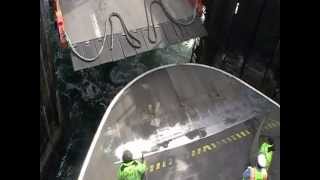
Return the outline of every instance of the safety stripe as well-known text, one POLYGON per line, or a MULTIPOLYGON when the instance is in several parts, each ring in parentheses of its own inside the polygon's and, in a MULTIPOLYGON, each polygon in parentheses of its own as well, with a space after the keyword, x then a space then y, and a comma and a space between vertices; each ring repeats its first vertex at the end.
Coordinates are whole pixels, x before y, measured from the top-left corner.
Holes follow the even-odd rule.
POLYGON ((231 138, 235 141, 238 139, 233 135, 231 135, 231 138))
POLYGON ((241 130, 240 134, 245 137, 246 135, 243 130, 242 132, 241 130))
POLYGON ((196 151, 194 150, 192 150, 192 157, 196 156, 196 151))
POLYGON ((154 165, 150 165, 149 168, 149 172, 153 172, 154 170, 154 165))
MULTIPOLYGON (((204 153, 209 152, 213 150, 218 147, 228 144, 232 142, 235 142, 245 137, 247 137, 252 134, 250 133, 252 132, 247 129, 242 129, 230 135, 219 140, 214 141, 209 144, 202 145, 191 151, 191 157, 195 157, 199 156, 204 153)), ((154 172, 166 167, 170 166, 170 163, 172 166, 172 161, 168 162, 164 161, 160 161, 148 167, 149 172, 154 172)), ((255 169, 250 167, 250 180, 255 180, 257 173, 255 169)), ((274 121, 270 122, 263 127, 266 129, 271 129, 278 125, 274 121)))
POLYGON ((216 141, 217 145, 221 145, 221 142, 220 141, 216 141))
POLYGON ((278 121, 273 120, 273 122, 279 126, 280 126, 280 122, 278 121))
POLYGON ((279 126, 280 124, 280 123, 274 120, 271 122, 270 122, 263 127, 264 130, 270 130, 279 126))
POLYGON ((205 145, 201 148, 203 148, 203 152, 206 152, 207 150, 210 151, 212 150, 211 146, 207 144, 208 145, 205 145))
POLYGON ((166 161, 164 161, 163 160, 162 165, 163 168, 166 167, 166 161))
POLYGON ((243 137, 238 133, 236 133, 236 135, 239 139, 243 137))
POLYGON ((159 161, 156 165, 156 170, 159 170, 161 166, 161 163, 159 161))
POLYGON ((203 149, 199 148, 197 150, 197 154, 200 155, 201 154, 201 150, 203 149))
POLYGON ((270 123, 274 128, 278 126, 276 123, 272 122, 270 123))
POLYGON ((229 143, 224 139, 222 139, 222 142, 225 144, 229 143))
POLYGON ((246 135, 250 135, 251 134, 250 131, 247 130, 243 130, 248 134, 246 135))

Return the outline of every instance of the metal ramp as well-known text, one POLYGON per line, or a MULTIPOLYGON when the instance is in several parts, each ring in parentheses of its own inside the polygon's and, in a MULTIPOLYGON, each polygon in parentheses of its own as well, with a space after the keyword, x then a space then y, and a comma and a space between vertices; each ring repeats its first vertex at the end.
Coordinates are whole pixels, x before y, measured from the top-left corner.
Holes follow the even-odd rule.
MULTIPOLYGON (((150 4, 153 0, 146 0, 146 6, 144 0, 60 0, 60 6, 64 22, 64 29, 69 35, 72 43, 76 50, 80 55, 91 58, 97 54, 102 45, 105 29, 105 24, 108 19, 109 15, 113 12, 120 14, 129 32, 137 38, 141 43, 141 47, 137 48, 132 47, 127 40, 120 22, 117 18, 112 19, 113 27, 113 46, 112 50, 110 49, 111 43, 111 31, 108 23, 106 31, 107 37, 105 47, 100 55, 95 61, 89 62, 84 61, 74 54, 72 54, 72 61, 74 70, 79 70, 92 67, 106 63, 119 60, 158 48, 161 48, 197 37, 202 37, 208 35, 198 16, 193 23, 187 26, 177 25, 171 21, 160 6, 156 4, 152 5, 152 9, 150 12, 150 4), (150 42, 148 38, 148 29, 145 8, 147 9, 149 20, 149 27, 151 27, 150 13, 152 10, 155 28, 158 36, 156 43, 150 42)), ((190 20, 193 14, 194 5, 192 2, 196 0, 161 0, 169 14, 176 20, 190 20)))
POLYGON ((272 137, 276 145, 276 150, 271 167, 270 176, 274 179, 280 179, 280 106, 264 95, 242 81, 233 76, 218 69, 198 64, 184 64, 180 65, 167 65, 149 71, 141 75, 132 81, 117 94, 110 104, 104 115, 93 140, 82 167, 78 180, 97 180, 104 179, 115 180, 123 150, 129 149, 135 158, 141 158, 141 152, 145 152, 145 158, 147 166, 147 179, 158 180, 205 180, 209 179, 226 180, 241 179, 242 173, 249 164, 249 155, 254 136, 262 119, 266 118, 261 134, 272 137))

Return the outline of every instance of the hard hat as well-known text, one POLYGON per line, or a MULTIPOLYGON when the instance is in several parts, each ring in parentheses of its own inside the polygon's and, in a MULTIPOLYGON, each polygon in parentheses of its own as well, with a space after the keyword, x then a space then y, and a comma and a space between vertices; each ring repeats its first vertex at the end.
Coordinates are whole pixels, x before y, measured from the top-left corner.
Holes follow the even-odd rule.
POLYGON ((123 162, 128 162, 132 160, 133 160, 133 156, 131 152, 129 150, 125 150, 123 153, 123 154, 122 158, 123 162))
POLYGON ((267 164, 266 159, 266 158, 264 154, 259 154, 257 160, 258 162, 258 166, 262 168, 265 168, 266 166, 266 162, 267 164))

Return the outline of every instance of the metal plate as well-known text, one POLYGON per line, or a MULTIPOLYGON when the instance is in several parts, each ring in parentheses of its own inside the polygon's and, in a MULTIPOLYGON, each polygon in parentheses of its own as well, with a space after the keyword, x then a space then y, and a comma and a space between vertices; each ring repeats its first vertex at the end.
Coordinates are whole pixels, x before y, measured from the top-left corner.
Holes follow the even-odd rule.
MULTIPOLYGON (((163 29, 159 28, 161 27, 156 27, 156 29, 157 37, 158 37, 156 42, 155 43, 151 43, 148 38, 148 32, 146 28, 143 30, 143 34, 144 38, 149 50, 160 48, 164 48, 165 46, 169 45, 169 43, 166 38, 164 33, 163 29)), ((150 35, 152 39, 153 37, 153 33, 149 32, 151 33, 150 35)))
MULTIPOLYGON (((91 62, 87 62, 83 61, 80 59, 74 54, 72 54, 72 59, 73 65, 76 71, 79 70, 83 69, 87 67, 92 67, 112 61, 112 53, 110 49, 110 43, 108 37, 107 38, 105 48, 104 47, 103 51, 100 56, 96 61, 91 62)), ((102 47, 103 40, 101 37, 100 39, 96 39, 89 42, 90 44, 89 49, 85 49, 88 48, 88 45, 83 45, 80 43, 78 43, 76 50, 82 55, 90 57, 92 57, 96 56, 96 55, 100 49, 101 45, 102 47), (89 51, 90 49, 90 53, 86 54, 84 53, 87 51, 89 51), (90 56, 87 55, 90 54, 90 56)))
POLYGON ((128 57, 136 55, 136 49, 131 46, 127 40, 125 36, 119 36, 119 41, 122 48, 123 52, 126 58, 127 57, 128 57))
MULTIPOLYGON (((118 19, 114 18, 112 19, 114 30, 114 46, 112 52, 106 47, 101 56, 93 62, 86 62, 81 60, 73 54, 72 55, 74 70, 78 70, 93 67, 105 63, 118 60, 154 49, 181 42, 192 38, 205 36, 207 33, 201 23, 201 19, 196 19, 196 22, 186 27, 179 27, 168 20, 160 6, 156 4, 152 7, 155 24, 158 35, 158 42, 152 43, 148 40, 147 31, 147 24, 144 6, 144 0, 61 0, 61 7, 65 23, 65 29, 74 45, 78 46, 83 52, 83 57, 92 57, 94 53, 92 48, 85 44, 94 44, 96 47, 96 42, 91 42, 97 39, 101 39, 105 30, 105 23, 111 13, 116 12, 122 16, 127 28, 142 42, 142 47, 138 49, 131 47, 124 36, 122 28, 118 19)), ((163 2, 172 16, 177 19, 182 20, 189 19, 192 15, 192 10, 191 1, 187 0, 163 0, 163 2)), ((110 25, 107 20, 107 38, 110 46, 110 25)), ((151 0, 147 0, 147 4, 150 4, 151 0)), ((149 25, 152 25, 150 19, 149 25)), ((149 12, 149 5, 147 5, 148 10, 149 12)))
POLYGON ((141 152, 145 151, 145 159, 148 165, 147 179, 163 180, 190 179, 202 180, 213 179, 223 180, 240 179, 244 170, 248 164, 252 139, 262 118, 267 118, 267 125, 262 134, 273 137, 277 145, 277 149, 271 171, 273 179, 279 179, 280 171, 279 163, 280 143, 280 106, 264 95, 233 76, 218 69, 202 65, 189 64, 181 65, 168 65, 151 70, 136 78, 117 94, 109 106, 101 122, 91 145, 80 173, 79 180, 116 179, 117 170, 124 148, 132 151, 135 158, 141 158, 141 152))
POLYGON ((165 23, 161 23, 160 26, 164 33, 169 44, 175 44, 181 41, 172 24, 173 23, 167 22, 165 23))
MULTIPOLYGON (((120 14, 129 30, 135 30, 141 28, 146 27, 146 18, 144 6, 144 0, 60 0, 61 8, 65 23, 65 29, 70 35, 74 43, 86 41, 93 39, 102 37, 105 30, 105 23, 112 12, 116 12, 120 14)), ((163 2, 172 16, 178 19, 186 18, 192 16, 192 7, 187 0, 163 0, 163 2)), ((155 23, 158 24, 169 21, 161 9, 158 5, 154 5, 153 9, 152 7, 155 23)), ((113 19, 114 25, 114 33, 121 33, 122 29, 118 20, 115 18, 113 19)), ((147 4, 148 11, 151 0, 147 0, 147 4)), ((109 21, 106 29, 109 33, 110 31, 109 21)))
POLYGON ((133 34, 141 43, 141 47, 136 49, 137 53, 137 54, 142 53, 148 51, 148 47, 146 42, 144 38, 143 30, 142 29, 138 29, 136 33, 135 31, 133 34))

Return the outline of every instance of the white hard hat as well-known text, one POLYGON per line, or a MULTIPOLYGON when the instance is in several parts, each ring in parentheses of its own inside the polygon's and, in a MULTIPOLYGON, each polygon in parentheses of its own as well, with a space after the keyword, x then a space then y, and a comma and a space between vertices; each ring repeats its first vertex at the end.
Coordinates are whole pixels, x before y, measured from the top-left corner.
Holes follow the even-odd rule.
POLYGON ((261 168, 265 168, 266 166, 266 162, 267 164, 266 159, 266 158, 264 154, 259 154, 257 159, 258 163, 258 164, 261 168))

